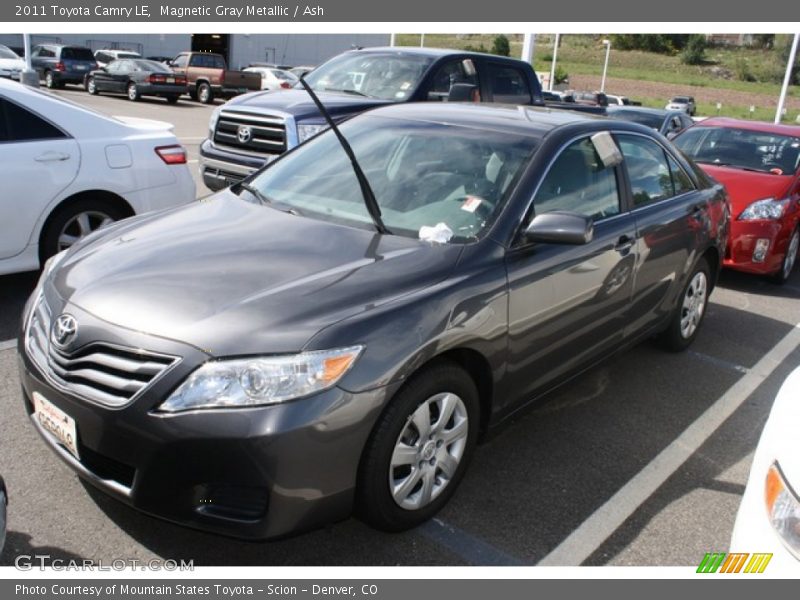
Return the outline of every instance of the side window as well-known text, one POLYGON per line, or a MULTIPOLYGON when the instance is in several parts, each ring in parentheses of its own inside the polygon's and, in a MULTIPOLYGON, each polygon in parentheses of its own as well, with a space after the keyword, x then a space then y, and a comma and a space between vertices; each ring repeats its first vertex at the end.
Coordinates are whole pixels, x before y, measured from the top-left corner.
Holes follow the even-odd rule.
POLYGON ((604 166, 590 139, 587 137, 572 143, 559 155, 544 178, 534 199, 534 210, 536 214, 554 211, 569 211, 589 216, 596 220, 618 214, 620 210, 620 200, 615 170, 604 166))
POLYGON ((57 128, 33 113, 11 102, 0 100, 3 110, 8 130, 6 135, 8 141, 31 141, 64 138, 64 134, 57 128))
POLYGON ((668 158, 675 194, 678 195, 695 190, 695 186, 689 177, 674 158, 668 155, 668 158))
POLYGON ((189 66, 200 67, 204 66, 203 56, 200 54, 192 54, 189 59, 189 66))
POLYGON ((670 171, 664 151, 658 144, 651 140, 643 137, 627 135, 618 135, 618 141, 627 169, 635 206, 641 206, 668 198, 674 195, 674 190, 670 171))
POLYGON ((208 55, 208 66, 212 68, 219 69, 225 69, 225 62, 222 56, 216 55, 208 55))
POLYGON ((9 140, 9 138, 5 113, 5 107, 6 103, 4 99, 0 98, 0 144, 9 140))
POLYGON ((185 55, 179 55, 179 56, 175 58, 172 64, 172 66, 180 68, 182 68, 186 67, 187 63, 187 56, 185 55))
POLYGON ((108 63, 109 62, 114 59, 109 54, 102 52, 98 52, 95 56, 96 60, 102 62, 108 63))
POLYGON ((38 57, 43 58, 51 58, 55 57, 55 52, 49 48, 45 47, 40 47, 38 55, 38 57))
POLYGON ((41 47, 37 46, 35 46, 31 51, 31 57, 34 58, 38 57, 40 55, 41 47))
POLYGON ((478 81, 474 69, 472 74, 467 73, 464 65, 464 61, 460 60, 448 62, 442 65, 435 74, 429 91, 428 100, 443 100, 448 98, 451 88, 455 84, 465 84, 478 85, 478 81))
POLYGON ((514 67, 490 63, 488 67, 489 84, 492 92, 494 102, 518 104, 530 104, 532 101, 531 94, 526 77, 524 72, 514 67))

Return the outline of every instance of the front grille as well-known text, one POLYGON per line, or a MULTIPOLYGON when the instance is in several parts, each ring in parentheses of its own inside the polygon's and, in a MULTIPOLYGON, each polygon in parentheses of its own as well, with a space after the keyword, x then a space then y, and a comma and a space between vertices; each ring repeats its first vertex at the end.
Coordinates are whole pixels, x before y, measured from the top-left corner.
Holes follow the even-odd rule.
POLYGON ((108 406, 119 407, 133 400, 168 369, 178 361, 177 357, 131 348, 123 347, 99 341, 86 344, 73 351, 59 349, 50 342, 51 315, 45 299, 41 296, 36 301, 26 334, 26 348, 31 359, 48 378, 59 387, 70 393, 108 406))
POLYGON ((222 110, 218 119, 213 140, 215 145, 262 155, 280 155, 286 151, 286 122, 282 117, 257 115, 229 110, 222 110), (240 128, 249 128, 249 138, 246 139, 239 135, 240 128))
POLYGON ((243 181, 246 175, 210 166, 206 166, 205 169, 204 174, 218 180, 226 185, 231 185, 243 181))

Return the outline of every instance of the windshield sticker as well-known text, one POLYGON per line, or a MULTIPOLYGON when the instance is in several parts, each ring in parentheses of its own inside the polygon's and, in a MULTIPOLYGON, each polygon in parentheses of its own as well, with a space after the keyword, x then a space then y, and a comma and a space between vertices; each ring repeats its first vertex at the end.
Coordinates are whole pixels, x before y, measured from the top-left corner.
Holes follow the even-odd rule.
POLYGON ((406 95, 406 93, 401 91, 397 91, 395 95, 396 98, 404 98, 406 95))
POLYGON ((401 90, 407 90, 411 87, 411 83, 409 82, 404 82, 400 87, 401 90))
POLYGON ((477 196, 468 195, 463 203, 460 208, 465 211, 470 213, 474 213, 480 205, 482 203, 483 199, 477 196))

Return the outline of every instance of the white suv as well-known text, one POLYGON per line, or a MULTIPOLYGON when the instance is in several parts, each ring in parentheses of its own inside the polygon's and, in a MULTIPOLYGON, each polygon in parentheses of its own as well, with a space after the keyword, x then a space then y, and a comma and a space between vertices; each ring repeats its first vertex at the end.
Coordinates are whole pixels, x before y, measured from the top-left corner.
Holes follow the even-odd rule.
POLYGON ((672 110, 685 111, 689 116, 694 116, 696 111, 696 106, 694 98, 690 96, 676 96, 671 98, 664 108, 667 110, 672 110))
POLYGON ((36 269, 50 256, 72 245, 75 241, 112 221, 144 212, 186 203, 195 200, 195 185, 186 163, 186 153, 171 130, 173 125, 158 121, 106 116, 49 93, 0 78, 0 161, 4 174, 0 196, 0 274, 36 269))
POLYGON ((95 61, 96 61, 99 68, 105 67, 109 63, 118 59, 138 59, 142 58, 141 54, 135 51, 115 49, 102 49, 94 52, 95 61))

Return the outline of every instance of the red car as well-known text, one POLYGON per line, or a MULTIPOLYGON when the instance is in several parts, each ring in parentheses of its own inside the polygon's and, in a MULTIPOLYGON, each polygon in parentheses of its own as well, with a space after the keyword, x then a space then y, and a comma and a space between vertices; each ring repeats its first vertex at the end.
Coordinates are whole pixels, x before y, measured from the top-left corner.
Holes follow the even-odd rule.
POLYGON ((710 118, 684 131, 672 141, 710 176, 726 186, 732 206, 731 230, 723 266, 750 273, 768 275, 781 284, 788 279, 796 262, 800 238, 800 127, 725 118, 710 118))

